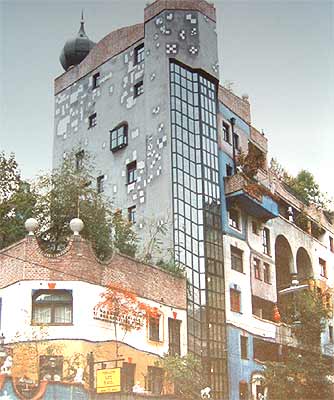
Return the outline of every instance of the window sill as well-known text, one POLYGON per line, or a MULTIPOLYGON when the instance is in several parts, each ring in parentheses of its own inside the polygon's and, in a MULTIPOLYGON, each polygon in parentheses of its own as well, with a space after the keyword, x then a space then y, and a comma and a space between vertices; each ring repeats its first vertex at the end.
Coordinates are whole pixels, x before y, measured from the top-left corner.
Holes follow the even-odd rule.
POLYGON ((241 311, 233 310, 232 309, 229 311, 242 315, 243 313, 241 311))
POLYGON ((242 234, 242 230, 229 224, 229 227, 240 234, 242 234))
POLYGON ((72 323, 43 323, 35 322, 31 322, 31 326, 73 326, 75 325, 71 322, 72 323))

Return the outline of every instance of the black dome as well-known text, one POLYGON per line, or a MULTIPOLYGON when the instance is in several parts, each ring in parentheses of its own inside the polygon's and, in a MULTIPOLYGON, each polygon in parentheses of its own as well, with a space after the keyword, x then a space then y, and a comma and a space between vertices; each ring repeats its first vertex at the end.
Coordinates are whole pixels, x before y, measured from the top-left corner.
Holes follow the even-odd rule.
POLYGON ((94 47, 95 43, 89 39, 85 32, 84 27, 84 21, 82 17, 81 21, 81 25, 78 33, 76 37, 71 39, 66 42, 61 53, 60 58, 60 62, 63 67, 66 71, 71 67, 78 65, 89 53, 92 48, 94 47))

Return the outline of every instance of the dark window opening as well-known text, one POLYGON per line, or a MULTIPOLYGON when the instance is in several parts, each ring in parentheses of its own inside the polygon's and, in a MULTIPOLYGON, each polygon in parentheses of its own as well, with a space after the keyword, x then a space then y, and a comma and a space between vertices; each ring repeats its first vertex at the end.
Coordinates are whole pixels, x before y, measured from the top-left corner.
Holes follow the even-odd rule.
POLYGON ((323 277, 327 278, 327 274, 326 261, 320 258, 319 258, 320 274, 323 277))
POLYGON ((136 206, 133 206, 128 208, 128 221, 132 223, 133 224, 137 223, 136 222, 136 206))
POLYGON ((245 336, 240 335, 240 347, 241 359, 248 359, 248 338, 245 336))
POLYGON ((262 240, 263 248, 263 253, 267 255, 269 255, 271 254, 270 249, 270 232, 268 228, 264 228, 263 231, 263 242, 262 240))
POLYGON ((330 249, 331 252, 334 252, 334 242, 333 237, 329 237, 330 249))
POLYGON ((254 220, 252 220, 252 233, 258 235, 259 233, 259 229, 258 222, 254 220))
POLYGON ((239 400, 248 400, 249 396, 248 395, 248 384, 245 382, 239 382, 239 400))
POLYGON ((264 263, 263 265, 264 281, 264 282, 269 284, 270 282, 271 284, 271 278, 270 265, 268 263, 264 263))
POLYGON ((136 65, 139 64, 144 61, 145 57, 145 51, 144 44, 141 44, 135 48, 135 63, 136 65))
POLYGON ((105 175, 100 175, 102 176, 97 177, 97 192, 100 193, 104 192, 105 188, 104 186, 105 184, 105 175))
POLYGON ((125 123, 120 125, 116 128, 111 131, 110 132, 110 150, 114 152, 121 149, 126 146, 127 146, 128 142, 128 125, 125 123))
POLYGON ((39 380, 48 380, 61 381, 63 376, 63 356, 49 356, 43 355, 39 357, 39 380))
POLYGON ((149 366, 148 368, 147 381, 147 390, 153 394, 161 394, 163 385, 163 369, 158 367, 153 367, 149 366))
POLYGON ((150 317, 149 320, 149 340, 156 341, 160 341, 160 336, 159 327, 160 317, 150 317))
POLYGON ((121 372, 121 385, 122 391, 127 392, 132 392, 132 389, 135 383, 135 374, 136 364, 132 363, 123 362, 121 372))
POLYGON ((84 150, 81 150, 81 151, 75 154, 75 166, 77 171, 81 170, 83 166, 84 154, 84 150))
POLYGON ((261 280, 261 274, 260 265, 261 267, 260 260, 258 258, 254 258, 253 261, 254 275, 255 279, 261 280))
POLYGON ((226 176, 232 176, 233 174, 233 169, 231 165, 227 164, 226 165, 226 176))
POLYGON ((333 342, 333 326, 329 326, 328 328, 329 336, 329 340, 332 344, 333 342))
POLYGON ((233 135, 234 141, 234 147, 236 150, 240 150, 240 146, 239 135, 235 134, 233 135))
POLYGON ((243 272, 243 251, 233 246, 231 246, 231 268, 239 272, 243 272))
POLYGON ((137 178, 137 165, 136 161, 134 161, 127 165, 127 182, 128 184, 132 184, 132 183, 136 182, 137 178))
POLYGON ((141 81, 136 84, 135 83, 134 90, 134 96, 135 98, 139 96, 144 93, 144 88, 143 81, 141 81))
POLYGON ((268 320, 274 322, 274 308, 275 304, 274 303, 256 296, 252 296, 252 314, 262 319, 268 320))
POLYGON ((231 143, 230 140, 230 126, 224 122, 223 123, 223 138, 226 142, 231 143))
POLYGON ((236 312, 241 312, 241 292, 235 289, 230 288, 230 301, 231 311, 236 312))
POLYGON ((98 86, 99 88, 100 82, 100 74, 98 71, 97 73, 93 75, 93 89, 97 88, 98 86))
POLYGON ((32 302, 32 323, 35 324, 61 325, 66 324, 72 324, 72 317, 73 303, 71 290, 39 290, 33 293, 32 302))
POLYGON ((238 210, 236 209, 230 209, 229 212, 229 225, 234 228, 238 230, 240 230, 240 215, 238 210))
POLYGON ((97 113, 94 113, 90 115, 89 118, 89 128, 92 128, 96 126, 97 122, 97 113))
POLYGON ((172 319, 170 318, 169 317, 168 322, 169 351, 169 355, 180 355, 181 344, 180 343, 180 333, 181 321, 176 319, 172 319))

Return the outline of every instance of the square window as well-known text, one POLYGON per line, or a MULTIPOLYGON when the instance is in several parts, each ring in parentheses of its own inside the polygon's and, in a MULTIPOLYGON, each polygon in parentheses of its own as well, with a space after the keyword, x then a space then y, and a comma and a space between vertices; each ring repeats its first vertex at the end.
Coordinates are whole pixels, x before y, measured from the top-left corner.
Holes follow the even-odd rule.
POLYGON ((226 176, 232 176, 233 174, 233 169, 231 165, 227 164, 226 165, 226 176))
POLYGON ((84 150, 82 150, 75 154, 75 166, 77 171, 81 170, 83 166, 84 154, 84 150))
POLYGON ((114 152, 123 148, 123 147, 127 146, 128 142, 128 125, 125 123, 120 125, 111 131, 110 132, 110 150, 114 152))
POLYGON ((327 278, 327 274, 326 261, 320 258, 319 258, 320 274, 323 277, 327 278))
POLYGON ((241 312, 241 292, 235 289, 230 288, 230 303, 231 311, 236 312, 241 312))
POLYGON ((267 283, 271 283, 270 272, 270 265, 268 263, 264 263, 263 266, 264 278, 264 282, 267 283))
POLYGON ((238 150, 240 149, 240 145, 239 134, 238 136, 235 132, 233 136, 234 140, 234 147, 237 151, 238 150))
POLYGON ((254 258, 253 261, 254 275, 255 279, 261 280, 260 264, 260 260, 258 258, 254 258))
POLYGON ((37 290, 33 292, 32 299, 32 323, 36 325, 65 325, 72 324, 72 311, 73 307, 72 292, 68 290, 37 290))
POLYGON ((145 57, 145 52, 144 43, 135 48, 135 65, 139 64, 144 61, 145 57))
POLYGON ((136 222, 136 206, 133 206, 128 208, 128 221, 132 223, 133 224, 137 223, 136 222))
POLYGON ((97 73, 93 75, 93 89, 97 88, 98 86, 99 88, 100 80, 100 74, 98 71, 97 73))
POLYGON ((334 252, 334 241, 333 237, 330 236, 329 239, 330 251, 333 252, 334 252))
POLYGON ((157 394, 160 395, 162 391, 163 385, 163 377, 164 373, 162 368, 149 366, 148 368, 147 379, 147 390, 153 394, 157 394))
POLYGON ((121 387, 123 392, 132 392, 132 389, 135 383, 135 376, 136 364, 132 363, 124 362, 122 363, 121 374, 121 387))
POLYGON ((224 122, 223 123, 223 137, 224 141, 228 142, 229 144, 231 143, 230 140, 230 126, 224 122))
POLYGON ((100 193, 104 192, 105 175, 102 175, 97 178, 97 192, 100 193))
POLYGON ((241 359, 248 359, 248 338, 245 336, 240 335, 240 347, 241 359))
POLYGON ((92 114, 89 117, 89 128, 92 128, 96 126, 97 122, 97 114, 96 112, 92 114))
POLYGON ((168 318, 168 328, 169 348, 169 355, 176 355, 176 354, 180 355, 181 344, 180 341, 180 335, 181 321, 176 319, 168 318))
POLYGON ((160 341, 160 337, 159 326, 160 318, 159 316, 157 317, 150 317, 149 320, 149 340, 154 341, 160 341))
POLYGON ((39 379, 42 380, 46 379, 49 380, 61 380, 63 376, 63 365, 64 357, 62 356, 54 356, 43 355, 39 356, 39 379))
POLYGON ((234 228, 238 230, 240 230, 240 214, 238 210, 236 209, 232 209, 230 210, 229 211, 229 225, 234 228))
POLYGON ((231 246, 231 268, 239 272, 243 272, 243 252, 239 249, 233 246, 231 246))
POLYGON ((269 255, 271 254, 270 249, 270 232, 268 228, 264 228, 263 231, 263 243, 262 241, 263 247, 263 253, 267 255, 269 255))
POLYGON ((135 83, 134 90, 134 96, 135 98, 139 96, 144 93, 144 90, 143 81, 141 81, 136 84, 135 83))
POLYGON ((127 184, 131 184, 135 182, 136 182, 137 178, 137 170, 136 161, 134 161, 127 165, 127 184))

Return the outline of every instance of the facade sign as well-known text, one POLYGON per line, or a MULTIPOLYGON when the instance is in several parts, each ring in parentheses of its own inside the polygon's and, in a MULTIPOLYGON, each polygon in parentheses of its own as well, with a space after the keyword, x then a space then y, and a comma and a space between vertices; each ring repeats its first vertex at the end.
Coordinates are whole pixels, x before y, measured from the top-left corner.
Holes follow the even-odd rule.
POLYGON ((97 370, 96 375, 96 389, 97 393, 104 393, 121 392, 121 368, 112 368, 110 369, 103 369, 97 370))

